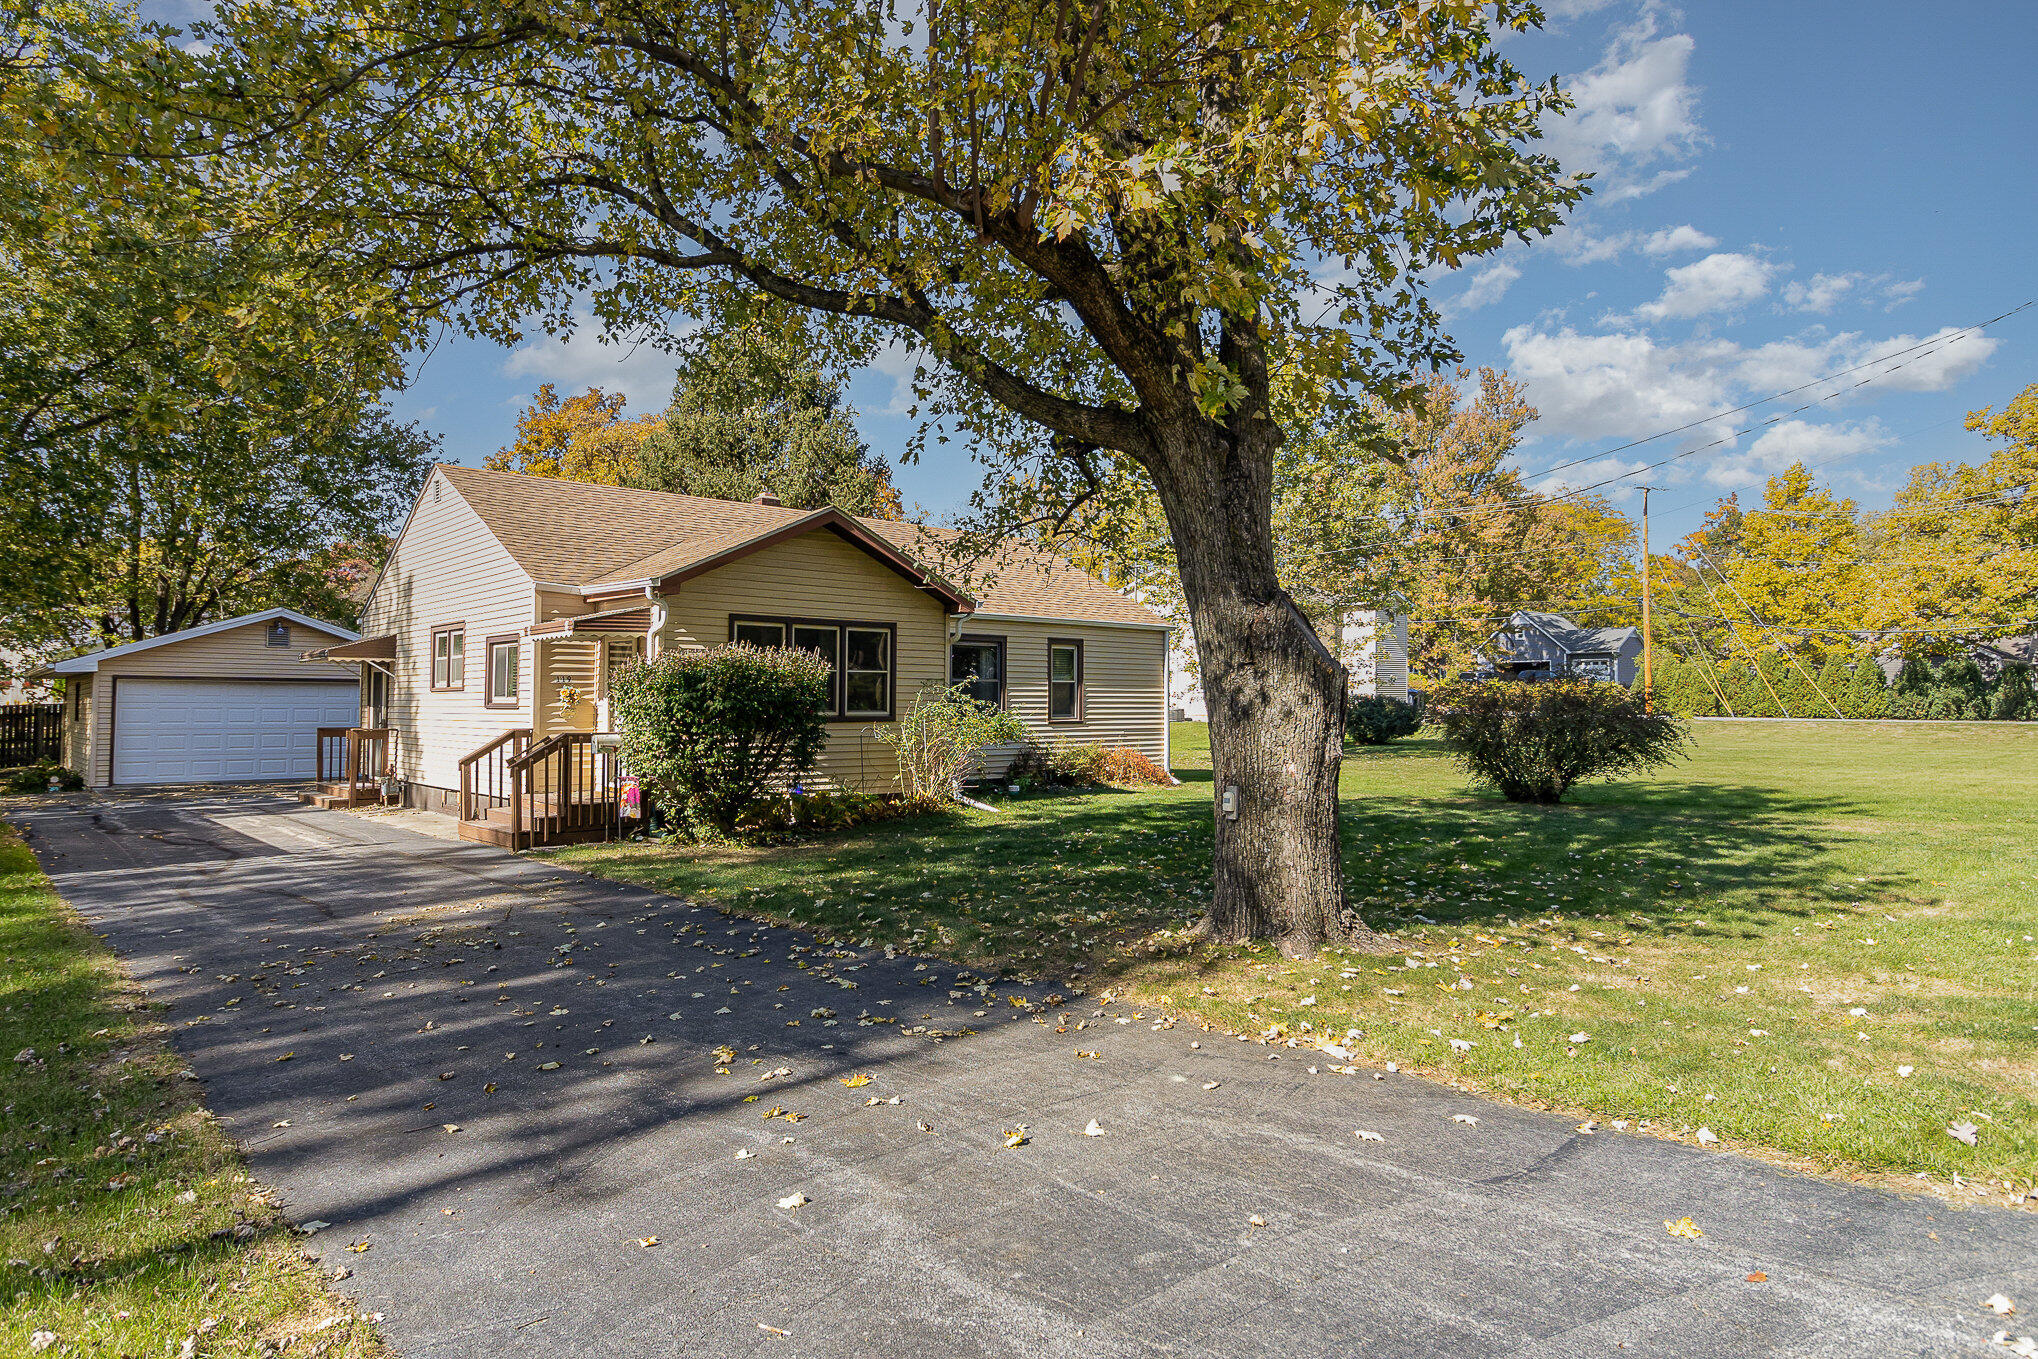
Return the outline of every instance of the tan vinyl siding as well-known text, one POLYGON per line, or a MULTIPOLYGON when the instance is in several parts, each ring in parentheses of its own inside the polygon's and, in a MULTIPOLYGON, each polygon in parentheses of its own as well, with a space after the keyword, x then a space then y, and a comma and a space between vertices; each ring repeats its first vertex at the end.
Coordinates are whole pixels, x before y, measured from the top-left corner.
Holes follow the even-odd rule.
MULTIPOLYGON (((943 605, 861 550, 828 531, 816 531, 764 549, 686 582, 663 600, 667 615, 656 649, 705 647, 728 642, 730 616, 790 617, 897 625, 894 708, 907 705, 922 688, 945 685, 947 670, 947 617, 943 605)), ((864 734, 870 719, 831 721, 829 741, 812 781, 816 787, 852 787, 870 791, 895 791, 897 765, 890 748, 864 734)))
MULTIPOLYGON (((965 620, 960 631, 970 637, 1004 637, 1007 669, 1007 709, 1025 723, 1038 743, 1054 746, 1089 744, 1136 749, 1163 766, 1166 760, 1166 632, 1070 622, 1004 622, 979 615, 965 620), (1083 656, 1082 720, 1074 723, 1048 721, 1048 658, 1050 641, 1081 641, 1083 656)), ((987 762, 990 773, 1002 773, 1014 751, 1000 748, 987 762)))
POLYGON ((93 677, 88 675, 72 675, 65 679, 63 741, 63 763, 66 768, 83 773, 89 770, 91 763, 91 724, 94 710, 93 677))
POLYGON ((284 681, 358 681, 357 667, 336 663, 306 663, 301 658, 305 650, 342 639, 339 635, 291 623, 289 646, 268 646, 268 620, 168 643, 99 662, 89 703, 90 771, 80 770, 96 788, 111 783, 112 743, 118 736, 111 726, 120 679, 130 676, 205 679, 250 679, 284 681))
MULTIPOLYGON (((541 705, 534 731, 540 737, 561 731, 594 729, 603 640, 576 638, 537 640, 539 671, 528 678, 538 686, 536 692, 541 705), (581 701, 570 711, 560 702, 559 691, 569 685, 581 691, 581 701)), ((529 685, 520 683, 520 691, 529 685)))
POLYGON ((494 635, 519 633, 533 622, 537 596, 534 585, 439 471, 434 471, 364 610, 360 631, 364 637, 395 635, 395 655, 387 721, 394 730, 398 773, 407 780, 445 789, 458 788, 460 759, 509 728, 530 726, 535 664, 531 640, 521 642, 518 707, 487 707, 486 639, 494 635), (431 629, 452 622, 465 623, 465 689, 431 689, 431 629))

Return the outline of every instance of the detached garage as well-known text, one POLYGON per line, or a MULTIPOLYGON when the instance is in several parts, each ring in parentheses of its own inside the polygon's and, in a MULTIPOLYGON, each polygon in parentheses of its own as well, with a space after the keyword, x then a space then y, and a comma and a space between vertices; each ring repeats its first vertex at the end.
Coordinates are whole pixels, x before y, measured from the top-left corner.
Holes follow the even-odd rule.
POLYGON ((37 674, 65 678, 65 762, 95 787, 254 781, 308 781, 315 776, 317 730, 321 727, 353 727, 361 720, 359 674, 352 666, 300 660, 306 649, 358 640, 355 633, 280 607, 64 660, 37 674))

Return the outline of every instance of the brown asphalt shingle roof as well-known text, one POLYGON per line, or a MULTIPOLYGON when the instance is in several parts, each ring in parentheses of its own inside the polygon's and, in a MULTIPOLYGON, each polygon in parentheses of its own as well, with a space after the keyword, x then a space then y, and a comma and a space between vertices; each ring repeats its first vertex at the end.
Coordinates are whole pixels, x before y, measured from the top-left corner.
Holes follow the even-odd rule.
MULTIPOLYGON (((810 515, 809 511, 441 464, 439 470, 533 581, 577 587, 657 578, 677 572, 810 515)), ((1164 627, 1166 619, 1050 553, 1025 545, 1007 545, 983 563, 966 564, 951 549, 958 536, 952 531, 888 520, 859 518, 859 524, 978 600, 978 612, 1164 627)))

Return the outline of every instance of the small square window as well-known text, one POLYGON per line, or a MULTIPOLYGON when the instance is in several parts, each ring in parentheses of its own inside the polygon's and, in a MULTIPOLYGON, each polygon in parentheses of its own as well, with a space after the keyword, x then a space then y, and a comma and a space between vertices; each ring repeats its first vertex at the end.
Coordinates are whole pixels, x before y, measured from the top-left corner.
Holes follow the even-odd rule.
POLYGON ((515 706, 519 697, 520 640, 514 638, 506 639, 491 639, 488 646, 488 704, 498 706, 515 706))
POLYGON ((464 649, 464 625, 452 625, 434 630, 431 636, 431 688, 441 690, 456 690, 464 688, 465 678, 464 649))

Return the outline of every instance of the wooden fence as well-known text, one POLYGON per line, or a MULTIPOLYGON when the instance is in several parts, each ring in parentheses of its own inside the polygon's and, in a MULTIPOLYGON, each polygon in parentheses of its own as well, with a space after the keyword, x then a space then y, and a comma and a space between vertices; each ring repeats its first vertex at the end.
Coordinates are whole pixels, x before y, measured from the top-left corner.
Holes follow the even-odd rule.
POLYGON ((0 703, 0 768, 9 768, 43 762, 61 762, 63 755, 63 724, 64 708, 61 703, 0 703))

